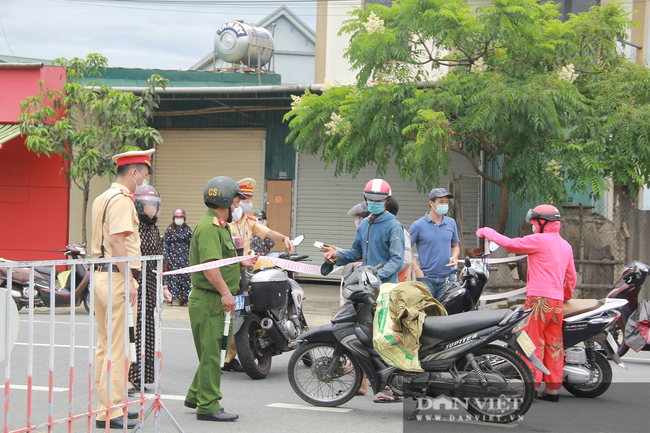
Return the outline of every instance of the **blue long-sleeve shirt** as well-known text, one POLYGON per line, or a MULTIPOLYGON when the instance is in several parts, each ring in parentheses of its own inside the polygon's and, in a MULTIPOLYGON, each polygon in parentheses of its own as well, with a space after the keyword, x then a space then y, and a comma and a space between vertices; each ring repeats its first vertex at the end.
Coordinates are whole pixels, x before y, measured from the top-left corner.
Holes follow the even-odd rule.
POLYGON ((365 218, 358 227, 353 245, 349 250, 338 251, 338 259, 335 265, 342 266, 352 262, 363 260, 363 265, 375 266, 380 263, 385 264, 378 272, 378 276, 383 283, 398 283, 398 274, 404 262, 405 245, 404 230, 402 225, 393 214, 385 212, 370 223, 369 218, 365 218))

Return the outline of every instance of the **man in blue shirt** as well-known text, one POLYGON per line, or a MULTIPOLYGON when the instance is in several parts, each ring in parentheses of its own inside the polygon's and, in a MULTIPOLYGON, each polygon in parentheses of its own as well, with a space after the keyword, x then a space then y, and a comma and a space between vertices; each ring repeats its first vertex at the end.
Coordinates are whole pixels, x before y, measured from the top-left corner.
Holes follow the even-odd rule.
POLYGON ((381 179, 373 179, 365 185, 364 196, 367 204, 367 208, 371 215, 361 221, 357 230, 355 239, 351 249, 337 251, 326 247, 322 248, 326 262, 342 266, 356 261, 363 260, 363 265, 377 266, 380 262, 384 265, 377 273, 382 283, 398 283, 398 274, 403 265, 405 247, 404 228, 394 215, 386 211, 386 205, 390 199, 392 192, 389 184, 381 179))
POLYGON ((417 280, 426 283, 434 298, 439 299, 443 294, 448 284, 456 280, 453 271, 460 252, 459 239, 456 221, 452 218, 445 216, 449 208, 449 199, 454 197, 445 188, 434 188, 429 195, 430 212, 413 223, 409 231, 411 238, 411 245, 416 245, 420 264, 412 263, 417 280))

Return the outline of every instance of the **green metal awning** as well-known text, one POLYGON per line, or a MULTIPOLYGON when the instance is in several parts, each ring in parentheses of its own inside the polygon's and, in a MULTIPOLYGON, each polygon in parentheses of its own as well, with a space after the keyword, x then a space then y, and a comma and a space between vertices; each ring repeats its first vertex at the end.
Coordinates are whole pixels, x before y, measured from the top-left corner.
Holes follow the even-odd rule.
POLYGON ((0 125, 0 145, 14 138, 20 134, 20 129, 19 125, 0 125))

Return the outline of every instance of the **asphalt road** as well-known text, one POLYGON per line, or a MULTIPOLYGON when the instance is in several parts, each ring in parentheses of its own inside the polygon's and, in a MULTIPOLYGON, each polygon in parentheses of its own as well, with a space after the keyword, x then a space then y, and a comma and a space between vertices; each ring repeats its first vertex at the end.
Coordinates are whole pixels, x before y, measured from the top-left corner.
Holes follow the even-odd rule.
MULTIPOLYGON (((623 358, 630 370, 624 370, 612 363, 615 384, 603 395, 595 399, 575 398, 562 389, 560 403, 536 402, 521 421, 505 425, 469 422, 405 421, 403 411, 410 411, 411 404, 374 404, 370 395, 356 397, 343 406, 336 408, 316 408, 301 400, 292 390, 287 379, 287 366, 291 353, 274 357, 272 371, 266 379, 255 381, 243 373, 224 372, 222 381, 223 405, 227 411, 239 414, 240 420, 234 423, 214 423, 196 420, 195 411, 184 407, 183 401, 197 365, 186 308, 164 306, 162 343, 163 353, 162 402, 185 432, 296 432, 320 432, 330 430, 338 432, 378 432, 385 433, 430 431, 475 432, 506 430, 528 432, 650 432, 650 352, 630 353, 623 358)), ((34 334, 34 348, 34 395, 32 424, 38 424, 47 421, 47 410, 49 314, 46 308, 35 311, 34 334)), ((20 313, 21 330, 18 342, 12 353, 9 431, 26 426, 27 342, 28 313, 23 309, 20 313)), ((70 339, 68 308, 57 308, 55 328, 55 348, 54 401, 55 419, 66 416, 68 411, 70 339)), ((88 366, 92 350, 88 348, 88 316, 81 307, 76 309, 75 356, 74 413, 82 413, 88 409, 88 366)), ((310 327, 325 324, 338 308, 338 286, 309 284, 304 286, 306 291, 305 312, 310 327)), ((175 432, 170 421, 163 415, 160 423, 162 432, 175 432)), ((87 431, 87 421, 81 420, 74 423, 73 431, 87 431)), ((147 419, 144 431, 153 431, 153 416, 147 419)), ((67 431, 67 425, 56 426, 54 431, 67 431)), ((4 362, 0 368, 5 371, 4 362)))

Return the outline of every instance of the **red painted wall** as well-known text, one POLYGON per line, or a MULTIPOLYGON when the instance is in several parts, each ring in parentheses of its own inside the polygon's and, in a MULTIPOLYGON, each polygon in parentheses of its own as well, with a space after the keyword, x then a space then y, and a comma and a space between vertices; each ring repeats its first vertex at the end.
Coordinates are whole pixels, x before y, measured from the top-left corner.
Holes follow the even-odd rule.
MULTIPOLYGON (((61 171, 63 160, 60 156, 54 155, 50 158, 44 155, 38 156, 26 148, 23 137, 19 136, 3 144, 0 150, 0 228, 0 256, 12 260, 34 260, 65 259, 59 250, 64 248, 68 240, 69 200, 69 186, 61 171)), ((19 103, 28 96, 40 93, 39 79, 43 79, 48 87, 62 89, 65 80, 64 69, 46 66, 38 69, 8 69, 0 68, 0 124, 15 124, 20 112, 19 103)))

